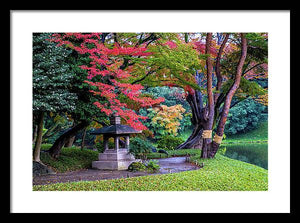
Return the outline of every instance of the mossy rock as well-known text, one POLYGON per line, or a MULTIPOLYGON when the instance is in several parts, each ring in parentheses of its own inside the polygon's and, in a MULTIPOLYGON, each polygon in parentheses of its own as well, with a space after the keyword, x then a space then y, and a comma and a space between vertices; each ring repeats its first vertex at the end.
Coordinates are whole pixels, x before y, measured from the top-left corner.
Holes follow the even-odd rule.
POLYGON ((135 162, 131 163, 128 167, 128 170, 133 172, 140 171, 145 171, 146 169, 146 167, 143 163, 139 162, 135 162))
POLYGON ((33 173, 33 177, 38 176, 51 174, 55 174, 55 173, 51 168, 44 164, 40 162, 33 161, 33 169, 32 167, 33 173))

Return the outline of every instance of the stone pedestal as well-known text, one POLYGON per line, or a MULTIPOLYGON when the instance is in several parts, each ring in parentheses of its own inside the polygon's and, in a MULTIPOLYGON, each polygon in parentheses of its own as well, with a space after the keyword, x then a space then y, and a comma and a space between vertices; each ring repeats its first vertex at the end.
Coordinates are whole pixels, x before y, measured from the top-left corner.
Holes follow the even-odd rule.
POLYGON ((142 160, 135 159, 133 155, 128 152, 128 149, 107 149, 102 153, 100 153, 98 157, 98 161, 93 161, 92 164, 92 168, 104 170, 127 170, 129 165, 133 162, 139 162, 142 160))

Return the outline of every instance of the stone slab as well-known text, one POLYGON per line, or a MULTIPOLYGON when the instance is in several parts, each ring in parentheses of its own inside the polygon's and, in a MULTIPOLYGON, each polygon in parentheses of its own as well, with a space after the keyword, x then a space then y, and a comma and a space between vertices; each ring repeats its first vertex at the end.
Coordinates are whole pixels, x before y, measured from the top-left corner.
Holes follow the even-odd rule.
POLYGON ((133 162, 141 162, 141 160, 136 159, 134 160, 113 161, 93 161, 92 164, 92 168, 102 170, 127 170, 129 165, 133 162))
POLYGON ((101 152, 98 157, 98 161, 93 161, 92 164, 92 168, 102 170, 127 170, 129 165, 133 162, 141 162, 141 160, 135 159, 133 155, 129 153, 128 149, 121 149, 117 150, 113 149, 107 149, 109 150, 105 150, 102 154, 101 152))

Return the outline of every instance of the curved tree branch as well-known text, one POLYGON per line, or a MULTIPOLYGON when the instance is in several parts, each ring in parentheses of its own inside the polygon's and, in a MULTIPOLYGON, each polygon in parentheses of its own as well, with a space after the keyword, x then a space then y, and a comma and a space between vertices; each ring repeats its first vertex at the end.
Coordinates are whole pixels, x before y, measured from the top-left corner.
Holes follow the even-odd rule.
MULTIPOLYGON (((220 63, 222 54, 228 40, 230 34, 227 33, 222 43, 218 52, 218 54, 216 60, 215 71, 217 78, 217 83, 216 90, 219 91, 220 91, 222 83, 222 77, 220 67, 220 63)), ((214 98, 215 102, 216 102, 220 94, 221 93, 216 93, 214 98)))

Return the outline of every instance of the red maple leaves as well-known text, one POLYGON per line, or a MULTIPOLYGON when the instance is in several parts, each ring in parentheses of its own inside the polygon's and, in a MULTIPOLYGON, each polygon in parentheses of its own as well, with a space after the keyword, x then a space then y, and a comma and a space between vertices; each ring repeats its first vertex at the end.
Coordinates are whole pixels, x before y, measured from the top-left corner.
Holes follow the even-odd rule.
POLYGON ((66 33, 62 34, 54 34, 50 41, 56 42, 59 46, 64 45, 73 49, 79 53, 88 55, 91 60, 89 66, 85 65, 80 66, 80 68, 86 70, 88 74, 86 82, 97 90, 90 90, 94 95, 98 95, 106 99, 104 103, 97 102, 93 103, 103 112, 108 116, 115 113, 121 116, 129 125, 138 130, 145 130, 147 129, 139 120, 148 118, 137 114, 132 110, 128 108, 127 104, 120 101, 119 96, 124 95, 131 100, 140 104, 140 107, 147 107, 158 104, 164 101, 164 98, 160 98, 154 99, 140 95, 143 85, 126 83, 126 81, 131 75, 129 71, 120 67, 124 61, 124 56, 139 57, 146 57, 151 54, 145 46, 132 47, 123 47, 118 44, 116 44, 111 48, 106 47, 101 41, 101 33, 91 33, 87 34, 77 33, 66 33), (100 76, 101 81, 93 81, 95 76, 100 76), (80 44, 75 44, 75 42, 80 41, 80 44))

